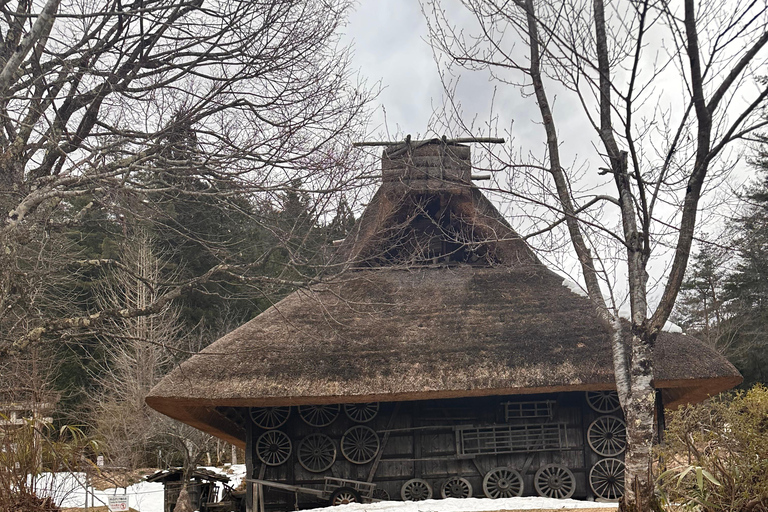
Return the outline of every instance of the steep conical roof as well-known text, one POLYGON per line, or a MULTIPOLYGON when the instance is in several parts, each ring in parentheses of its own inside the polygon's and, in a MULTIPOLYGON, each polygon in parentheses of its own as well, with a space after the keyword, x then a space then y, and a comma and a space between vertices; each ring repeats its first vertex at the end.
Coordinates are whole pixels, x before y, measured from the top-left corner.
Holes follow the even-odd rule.
MULTIPOLYGON (((469 181, 469 149, 436 141, 396 154, 397 148, 384 151, 384 181, 355 230, 339 248, 348 269, 325 282, 296 292, 183 363, 153 389, 146 401, 159 411, 230 440, 243 439, 237 419, 227 418, 221 406, 258 406, 383 401, 605 389, 614 388, 609 326, 601 321, 589 299, 571 291, 562 278, 545 267, 484 196, 469 181)), ((731 364, 704 343, 682 334, 661 333, 655 351, 655 387, 662 388, 666 404, 697 401, 738 384, 742 378, 731 364)))

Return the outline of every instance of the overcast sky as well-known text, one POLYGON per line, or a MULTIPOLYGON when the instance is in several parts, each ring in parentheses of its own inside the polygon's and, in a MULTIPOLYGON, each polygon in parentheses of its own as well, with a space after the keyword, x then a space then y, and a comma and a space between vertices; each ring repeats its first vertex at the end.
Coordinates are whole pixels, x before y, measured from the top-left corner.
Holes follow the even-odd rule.
MULTIPOLYGON (((352 65, 370 85, 379 81, 382 89, 377 102, 378 106, 369 130, 368 139, 402 140, 406 134, 423 135, 430 129, 430 119, 434 111, 440 107, 444 98, 443 89, 431 49, 427 42, 427 25, 418 0, 359 0, 357 8, 351 15, 343 39, 354 47, 352 65)), ((493 134, 513 139, 507 144, 523 153, 544 154, 544 133, 536 103, 513 87, 491 83, 485 74, 464 72, 457 95, 462 104, 465 122, 475 121, 474 135, 488 135, 488 122, 491 110, 498 116, 493 134)), ((592 194, 598 191, 592 188, 600 180, 605 184, 606 178, 598 175, 596 168, 603 165, 594 144, 595 134, 582 110, 557 99, 555 84, 549 83, 548 88, 558 126, 563 162, 572 168, 582 166, 587 170, 585 187, 592 194)), ((522 232, 530 231, 530 225, 520 211, 495 201, 512 224, 522 232)), ((457 2, 445 1, 451 22, 464 23, 467 15, 457 2)), ((651 274, 661 275, 667 259, 663 258, 651 266, 651 274)), ((733 187, 739 188, 751 173, 744 171, 734 181, 733 187)), ((610 185, 605 191, 616 194, 610 185)), ((649 103, 657 103, 654 96, 649 103)))
POLYGON ((346 30, 346 35, 353 45, 354 52, 352 65, 361 71, 362 76, 370 83, 380 82, 383 88, 378 100, 380 107, 370 128, 372 134, 387 133, 394 137, 398 133, 425 133, 432 109, 432 100, 440 101, 442 90, 430 48, 426 42, 427 31, 426 24, 417 0, 361 0, 349 20, 346 30), (386 127, 383 109, 386 110, 386 127))

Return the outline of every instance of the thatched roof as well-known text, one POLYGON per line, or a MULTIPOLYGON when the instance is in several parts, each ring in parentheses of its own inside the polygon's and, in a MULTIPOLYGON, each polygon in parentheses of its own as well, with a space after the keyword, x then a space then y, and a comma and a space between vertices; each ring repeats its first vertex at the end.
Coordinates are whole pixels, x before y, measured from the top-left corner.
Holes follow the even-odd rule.
MULTIPOLYGON (((590 300, 568 289, 562 278, 546 268, 480 192, 466 183, 450 194, 443 188, 433 193, 414 182, 386 182, 341 250, 351 269, 323 283, 296 292, 186 361, 158 384, 146 399, 150 407, 231 441, 242 439, 242 427, 222 413, 222 406, 239 407, 406 400, 608 389, 615 388, 608 326, 602 322, 590 300), (418 229, 410 229, 419 219, 415 211, 429 210, 435 222, 418 229), (385 233, 397 242, 398 252, 387 252, 385 233), (404 233, 423 242, 410 246, 402 240, 404 233), (433 224, 447 241, 436 245, 433 224), (469 237, 456 246, 459 235, 469 237)), ((704 343, 683 334, 660 333, 655 347, 655 386, 662 389, 667 405, 697 401, 738 384, 742 378, 732 365, 704 343)))

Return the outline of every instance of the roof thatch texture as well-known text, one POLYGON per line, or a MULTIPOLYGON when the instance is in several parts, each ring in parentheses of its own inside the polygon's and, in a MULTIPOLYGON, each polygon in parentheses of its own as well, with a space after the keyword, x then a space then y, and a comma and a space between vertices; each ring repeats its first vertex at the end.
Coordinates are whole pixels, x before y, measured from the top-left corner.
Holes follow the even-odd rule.
MULTIPOLYGON (((609 326, 601 322, 591 301, 563 286, 563 278, 548 270, 487 199, 468 182, 469 152, 460 146, 425 145, 405 154, 398 149, 384 153, 384 182, 351 235, 340 246, 340 258, 347 263, 347 271, 326 282, 292 294, 251 321, 217 341, 173 371, 152 390, 146 402, 159 411, 230 440, 243 439, 234 419, 225 417, 216 406, 259 406, 404 400, 606 389, 614 388, 609 326)), ((681 334, 661 333, 655 347, 655 386, 663 389, 667 405, 700 400, 740 383, 742 377, 724 358, 698 340, 681 334)))
MULTIPOLYGON (((589 300, 570 291, 558 276, 540 265, 489 268, 462 265, 450 268, 387 269, 352 272, 337 280, 294 293, 255 319, 233 331, 181 365, 152 390, 147 402, 162 411, 170 403, 245 406, 378 401, 612 388, 614 380, 608 326, 601 323, 589 300)), ((734 367, 705 344, 686 335, 661 333, 656 347, 656 387, 689 387, 706 381, 707 392, 715 393, 734 385, 741 379, 734 367)))

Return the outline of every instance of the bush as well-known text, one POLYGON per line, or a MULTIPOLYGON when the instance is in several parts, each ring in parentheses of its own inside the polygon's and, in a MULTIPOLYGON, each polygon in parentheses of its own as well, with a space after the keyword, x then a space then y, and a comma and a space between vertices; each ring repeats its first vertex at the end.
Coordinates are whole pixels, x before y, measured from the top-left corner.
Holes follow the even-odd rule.
POLYGON ((685 509, 707 512, 724 511, 768 512, 768 389, 759 385, 746 392, 740 392, 731 397, 718 397, 705 403, 685 407, 671 413, 665 436, 666 445, 660 453, 667 467, 659 476, 658 485, 662 499, 670 510, 685 509))
POLYGON ((9 418, 0 415, 5 424, 0 431, 0 512, 52 512, 60 510, 51 498, 56 492, 54 479, 39 478, 43 473, 59 471, 73 471, 81 466, 85 456, 90 454, 95 446, 79 429, 72 427, 65 427, 57 431, 46 421, 28 419, 17 425, 10 425, 9 418))

